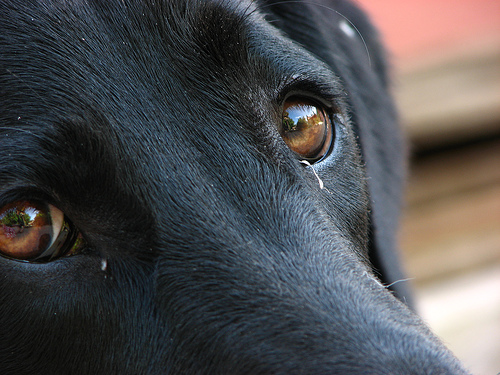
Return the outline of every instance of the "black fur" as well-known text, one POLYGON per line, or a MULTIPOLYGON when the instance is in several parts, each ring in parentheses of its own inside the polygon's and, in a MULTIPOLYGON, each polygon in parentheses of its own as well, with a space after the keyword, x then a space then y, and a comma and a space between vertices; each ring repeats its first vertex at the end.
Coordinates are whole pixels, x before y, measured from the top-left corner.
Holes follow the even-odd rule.
POLYGON ((388 79, 382 51, 375 32, 363 14, 349 2, 338 0, 291 1, 107 0, 0 0, 0 207, 19 199, 40 199, 59 207, 82 233, 87 245, 82 253, 45 263, 22 262, 0 257, 0 374, 15 374, 459 374, 465 371, 404 302, 410 298, 403 282, 394 284, 392 293, 376 279, 387 285, 404 277, 397 259, 395 239, 404 175, 404 150, 388 88, 388 79), (322 190, 312 169, 299 163, 277 132, 283 100, 292 93, 312 98, 341 114, 343 121, 337 121, 335 147, 328 157, 313 166, 325 186, 322 190), (347 35, 340 26, 351 22, 355 36, 347 35))

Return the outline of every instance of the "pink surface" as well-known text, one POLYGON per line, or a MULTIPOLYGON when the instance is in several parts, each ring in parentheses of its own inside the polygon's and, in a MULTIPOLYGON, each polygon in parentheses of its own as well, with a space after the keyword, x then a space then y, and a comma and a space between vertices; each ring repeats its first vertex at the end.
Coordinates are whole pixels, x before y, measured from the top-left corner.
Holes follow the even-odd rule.
POLYGON ((357 0, 358 4, 370 14, 374 22, 381 31, 390 50, 397 59, 406 59, 426 53, 436 51, 442 48, 476 40, 491 38, 493 36, 500 36, 500 0, 495 0, 357 0))

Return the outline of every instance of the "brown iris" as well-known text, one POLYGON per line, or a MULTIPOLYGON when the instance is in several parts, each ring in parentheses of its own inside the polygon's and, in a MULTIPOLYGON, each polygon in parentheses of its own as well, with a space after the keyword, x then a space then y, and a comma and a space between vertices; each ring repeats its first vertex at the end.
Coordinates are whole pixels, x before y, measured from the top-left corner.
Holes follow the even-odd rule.
POLYGON ((333 129, 330 118, 322 107, 310 100, 299 98, 290 98, 284 104, 280 129, 280 133, 285 142, 291 150, 297 154, 301 159, 305 159, 313 162, 318 161, 326 155, 330 149, 333 137, 333 129))
POLYGON ((0 208, 0 254, 7 257, 20 260, 49 260, 75 250, 75 246, 78 235, 66 220, 63 213, 52 205, 37 201, 22 200, 10 203, 0 208))

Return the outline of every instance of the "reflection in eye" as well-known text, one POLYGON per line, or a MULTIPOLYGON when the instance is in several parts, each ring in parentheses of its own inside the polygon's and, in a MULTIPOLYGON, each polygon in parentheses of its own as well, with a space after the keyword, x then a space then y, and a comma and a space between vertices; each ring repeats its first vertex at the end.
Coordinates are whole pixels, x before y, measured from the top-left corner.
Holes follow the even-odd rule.
POLYGON ((297 98, 290 98, 284 103, 280 133, 285 142, 300 158, 308 160, 312 162, 318 161, 326 155, 330 149, 333 137, 333 129, 330 118, 322 107, 307 99, 297 98))
POLYGON ((0 255, 18 260, 43 261, 48 261, 58 257, 75 253, 79 250, 83 243, 81 236, 66 219, 62 211, 51 205, 40 201, 17 201, 6 205, 0 208, 0 255))

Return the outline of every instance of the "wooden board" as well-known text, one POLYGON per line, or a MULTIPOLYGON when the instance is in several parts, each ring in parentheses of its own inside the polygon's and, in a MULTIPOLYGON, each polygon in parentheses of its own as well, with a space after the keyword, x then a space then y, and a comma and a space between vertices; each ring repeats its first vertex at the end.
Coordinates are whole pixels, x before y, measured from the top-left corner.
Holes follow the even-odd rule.
POLYGON ((407 205, 401 229, 401 245, 407 270, 416 290, 418 305, 422 315, 432 328, 470 369, 475 375, 500 373, 500 138, 466 146, 442 151, 415 158, 412 164, 412 171, 408 186, 407 205))

